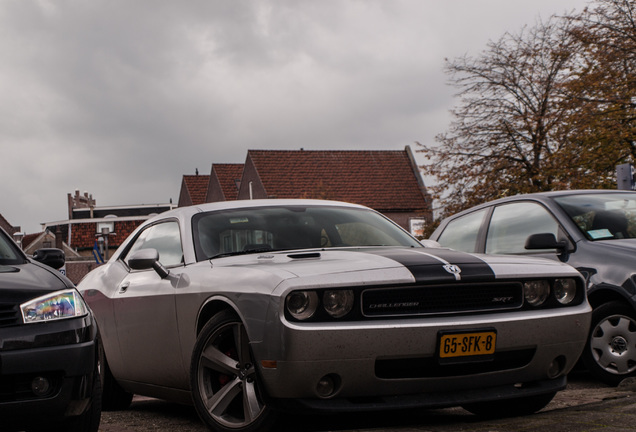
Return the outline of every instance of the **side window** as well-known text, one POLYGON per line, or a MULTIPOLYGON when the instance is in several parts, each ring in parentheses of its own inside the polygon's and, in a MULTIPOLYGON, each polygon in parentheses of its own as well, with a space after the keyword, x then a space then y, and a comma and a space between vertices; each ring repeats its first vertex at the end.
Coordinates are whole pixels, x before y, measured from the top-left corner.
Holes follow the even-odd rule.
POLYGON ((443 246, 451 248, 456 250, 468 252, 477 252, 477 240, 480 228, 487 210, 487 208, 467 215, 452 221, 446 227, 437 241, 443 246))
POLYGON ((144 230, 136 239, 124 259, 127 262, 128 257, 137 250, 153 248, 159 252, 159 258, 161 263, 167 267, 183 264, 183 254, 178 223, 172 221, 153 225, 144 230))
POLYGON ((513 254, 530 253, 525 248, 526 239, 532 234, 545 233, 553 233, 558 239, 558 224, 552 215, 543 207, 535 203, 526 202, 503 205, 496 207, 492 216, 486 240, 486 254, 513 254))

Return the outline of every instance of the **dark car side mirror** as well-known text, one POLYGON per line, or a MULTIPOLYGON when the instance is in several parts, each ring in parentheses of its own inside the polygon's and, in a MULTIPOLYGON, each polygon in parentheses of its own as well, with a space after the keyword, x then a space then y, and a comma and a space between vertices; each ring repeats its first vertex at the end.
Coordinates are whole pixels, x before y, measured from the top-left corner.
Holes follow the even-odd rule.
POLYGON ((558 241, 553 233, 541 233, 530 235, 527 239, 525 245, 525 249, 529 250, 548 249, 556 249, 561 252, 566 250, 567 246, 567 242, 563 241, 558 241))
POLYGON ((159 252, 153 248, 149 248, 147 249, 141 249, 132 253, 128 259, 128 264, 132 270, 141 270, 154 269, 162 279, 166 278, 169 274, 169 272, 159 261, 159 252))
POLYGON ((63 251, 59 249, 55 248, 42 248, 35 251, 33 255, 33 259, 41 263, 53 268, 57 270, 64 266, 65 262, 65 255, 63 251))

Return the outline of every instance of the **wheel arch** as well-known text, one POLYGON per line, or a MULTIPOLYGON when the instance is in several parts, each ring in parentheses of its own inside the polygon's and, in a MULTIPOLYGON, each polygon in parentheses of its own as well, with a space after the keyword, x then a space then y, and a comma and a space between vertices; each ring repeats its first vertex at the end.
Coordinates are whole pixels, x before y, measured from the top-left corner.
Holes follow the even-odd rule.
POLYGON ((634 308, 635 306, 634 301, 627 297, 623 288, 608 284, 600 284, 592 287, 588 292, 588 300, 592 308, 596 308, 603 304, 615 301, 623 303, 634 308))
POLYGON ((225 297, 212 297, 203 305, 198 315, 196 326, 196 335, 198 336, 202 329, 213 316, 223 311, 229 311, 233 313, 244 322, 244 320, 236 306, 225 297))

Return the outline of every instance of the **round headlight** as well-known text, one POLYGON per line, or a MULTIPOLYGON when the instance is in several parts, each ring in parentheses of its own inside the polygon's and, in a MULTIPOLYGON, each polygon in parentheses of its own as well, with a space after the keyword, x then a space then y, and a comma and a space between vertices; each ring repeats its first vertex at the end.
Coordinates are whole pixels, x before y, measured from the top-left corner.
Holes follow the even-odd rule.
POLYGON ((318 297, 315 291, 296 291, 288 295, 286 301, 286 307, 288 311, 295 319, 304 320, 311 318, 314 314, 318 305, 318 297))
POLYGON ((556 279, 554 286, 554 294, 556 298, 561 304, 566 305, 570 303, 575 299, 577 290, 576 283, 574 279, 556 279))
POLYGON ((323 306, 328 314, 335 318, 340 318, 349 313, 352 309, 354 301, 354 293, 350 290, 330 290, 324 292, 323 299, 323 306))
POLYGON ((533 306, 539 306, 545 302, 549 295, 550 291, 550 286, 548 280, 538 280, 534 281, 528 281, 524 283, 524 294, 526 302, 533 306))

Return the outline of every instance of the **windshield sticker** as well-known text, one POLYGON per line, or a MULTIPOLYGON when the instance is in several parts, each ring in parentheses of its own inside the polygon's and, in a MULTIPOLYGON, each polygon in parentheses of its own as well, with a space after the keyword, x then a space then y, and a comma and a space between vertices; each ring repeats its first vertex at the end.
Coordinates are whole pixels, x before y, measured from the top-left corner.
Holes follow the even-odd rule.
POLYGON ((591 230, 587 231, 589 236, 594 240, 601 239, 612 238, 614 237, 612 233, 607 229, 599 229, 595 230, 591 230))
POLYGON ((248 223, 249 221, 247 217, 243 217, 239 218, 231 218, 230 221, 231 224, 244 223, 248 223))

